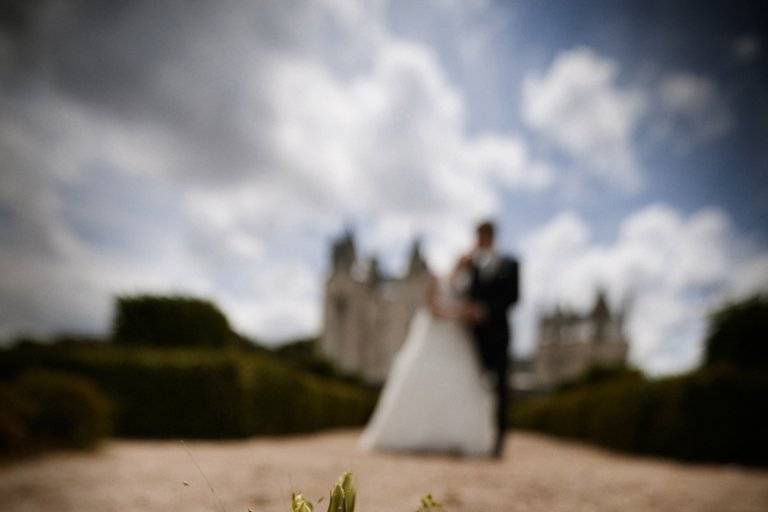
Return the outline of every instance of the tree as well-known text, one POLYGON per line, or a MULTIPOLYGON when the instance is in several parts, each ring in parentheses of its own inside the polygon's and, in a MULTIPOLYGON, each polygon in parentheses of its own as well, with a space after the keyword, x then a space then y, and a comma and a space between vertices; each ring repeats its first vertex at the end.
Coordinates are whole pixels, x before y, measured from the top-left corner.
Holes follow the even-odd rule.
POLYGON ((192 297, 174 296, 137 295, 116 297, 112 336, 115 342, 125 344, 137 344, 163 346, 223 346, 235 344, 239 338, 231 328, 226 317, 215 304, 207 300, 192 297))
POLYGON ((706 340, 706 347, 705 366, 722 363, 729 364, 742 369, 755 369, 768 368, 768 296, 757 295, 747 299, 726 305, 711 315, 710 319, 708 336, 706 340))

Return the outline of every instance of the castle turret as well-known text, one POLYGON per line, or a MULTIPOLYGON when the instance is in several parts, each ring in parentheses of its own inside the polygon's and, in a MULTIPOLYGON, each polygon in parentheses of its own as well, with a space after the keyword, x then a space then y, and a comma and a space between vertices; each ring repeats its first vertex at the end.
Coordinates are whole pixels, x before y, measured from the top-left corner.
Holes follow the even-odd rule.
POLYGON ((404 277, 393 278, 382 274, 377 257, 372 257, 363 262, 358 260, 353 236, 350 230, 346 230, 343 235, 334 241, 331 250, 331 271, 325 283, 325 296, 323 310, 323 331, 318 346, 318 353, 332 362, 342 372, 358 375, 370 383, 381 384, 386 377, 391 364, 407 336, 409 326, 423 299, 429 275, 418 241, 413 243, 404 277))
POLYGON ((602 288, 598 290, 596 299, 595 304, 592 311, 592 317, 596 319, 599 318, 606 319, 610 317, 611 313, 608 306, 605 292, 602 288))
POLYGON ((422 256, 421 249, 420 239, 416 238, 413 242, 410 253, 408 271, 407 275, 410 276, 418 275, 426 272, 428 269, 426 262, 422 256))
POLYGON ((375 286, 381 281, 382 277, 378 259, 378 258, 374 256, 369 259, 366 278, 366 282, 371 286, 375 286))
POLYGON ((557 307, 549 314, 541 316, 539 324, 539 336, 535 360, 535 365, 538 384, 545 389, 550 388, 562 382, 577 378, 590 368, 595 366, 610 367, 621 366, 626 363, 629 345, 622 332, 625 311, 615 312, 609 307, 605 291, 600 289, 597 293, 593 308, 587 314, 580 314, 557 307))
POLYGON ((333 243, 332 250, 332 265, 334 274, 339 272, 350 273, 353 266, 356 260, 356 251, 352 231, 348 229, 342 236, 333 243))
POLYGON ((608 307, 605 293, 603 289, 599 289, 594 307, 591 313, 591 317, 594 330, 593 341, 597 343, 605 341, 607 336, 606 330, 611 319, 611 313, 608 307))

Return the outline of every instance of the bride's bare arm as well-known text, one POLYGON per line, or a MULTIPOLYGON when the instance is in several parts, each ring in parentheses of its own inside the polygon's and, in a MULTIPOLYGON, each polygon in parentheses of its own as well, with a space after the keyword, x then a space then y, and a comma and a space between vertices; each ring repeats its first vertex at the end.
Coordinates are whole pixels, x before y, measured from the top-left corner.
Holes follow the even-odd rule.
POLYGON ((425 301, 428 308, 432 315, 436 317, 447 318, 452 317, 452 311, 439 301, 439 282, 436 276, 432 275, 427 285, 425 301))
POLYGON ((439 316, 443 318, 465 321, 466 320, 467 314, 467 310, 466 305, 463 303, 459 305, 455 305, 451 307, 445 307, 441 308, 439 316))
POLYGON ((446 305, 441 303, 438 298, 439 290, 439 282, 435 276, 431 276, 430 280, 427 286, 425 300, 427 307, 433 316, 448 319, 465 320, 467 317, 467 307, 466 303, 461 303, 451 306, 446 305))
POLYGON ((448 278, 451 285, 454 289, 463 292, 468 287, 468 272, 471 266, 472 259, 471 254, 467 254, 458 259, 448 278))
POLYGON ((436 314, 436 310, 438 306, 437 296, 438 292, 438 282, 436 276, 430 275, 429 281, 426 288, 425 298, 425 302, 429 310, 434 314, 436 314))

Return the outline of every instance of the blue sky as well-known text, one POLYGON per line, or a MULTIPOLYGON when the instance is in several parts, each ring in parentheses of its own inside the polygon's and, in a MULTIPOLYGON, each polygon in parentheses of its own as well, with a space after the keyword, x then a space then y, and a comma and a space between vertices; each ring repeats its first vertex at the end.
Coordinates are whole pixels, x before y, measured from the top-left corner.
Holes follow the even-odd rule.
POLYGON ((613 304, 627 306, 632 362, 655 374, 686 370, 699 361, 707 311, 725 301, 768 289, 768 112, 765 13, 747 2, 632 2, 352 1, 328 0, 313 2, 222 2, 192 6, 179 2, 138 2, 116 7, 97 2, 39 2, 0 24, 0 150, 4 158, 0 179, 0 336, 62 331, 106 333, 114 294, 144 291, 195 293, 216 299, 240 331, 269 343, 318 331, 329 244, 347 222, 355 226, 363 255, 377 254, 388 271, 399 273, 413 236, 421 236, 432 268, 441 273, 469 246, 473 223, 489 215, 500 222, 502 248, 523 261, 523 300, 514 315, 517 354, 534 350, 536 315, 558 304, 582 310, 590 307, 597 286, 606 288, 613 304))

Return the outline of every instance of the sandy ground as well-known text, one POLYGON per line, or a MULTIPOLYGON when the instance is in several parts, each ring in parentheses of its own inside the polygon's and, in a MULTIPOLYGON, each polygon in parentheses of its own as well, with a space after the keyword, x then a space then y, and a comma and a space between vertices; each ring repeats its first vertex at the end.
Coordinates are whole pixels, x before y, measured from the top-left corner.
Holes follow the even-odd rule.
MULTIPOLYGON (((768 511, 768 471, 748 470, 741 467, 688 465, 652 459, 623 456, 588 447, 524 433, 511 434, 503 461, 445 457, 360 453, 356 448, 357 432, 346 431, 299 437, 223 442, 188 442, 188 446, 222 502, 220 507, 180 442, 112 441, 95 453, 60 453, 0 466, 0 512, 42 511, 117 512, 220 511, 234 512, 287 511, 290 491, 299 490, 313 499, 324 496, 342 470, 353 469, 359 489, 357 510, 361 512, 408 512, 416 509, 421 495, 430 492, 445 503, 444 511, 655 511, 761 511, 768 511)), ((316 510, 324 511, 327 497, 316 510)))

